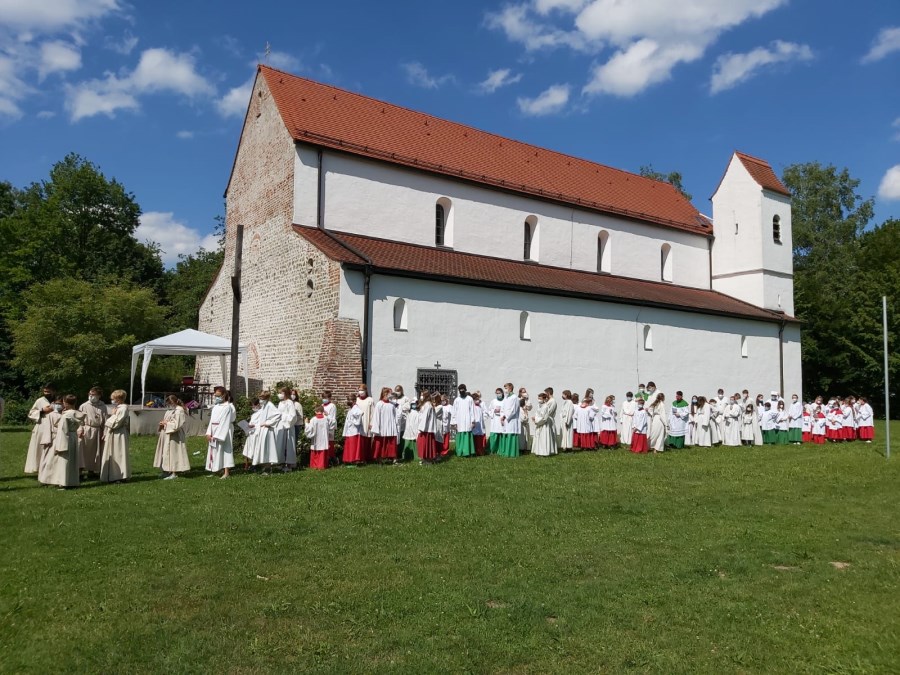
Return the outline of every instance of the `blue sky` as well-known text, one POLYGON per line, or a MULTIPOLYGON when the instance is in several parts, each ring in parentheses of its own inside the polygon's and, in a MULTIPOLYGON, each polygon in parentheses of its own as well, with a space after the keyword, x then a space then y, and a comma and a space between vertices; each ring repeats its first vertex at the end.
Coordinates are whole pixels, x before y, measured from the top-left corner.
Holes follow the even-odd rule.
POLYGON ((734 148, 768 159, 778 173, 791 163, 815 161, 849 168, 865 197, 876 196, 876 224, 900 214, 900 3, 896 0, 628 0, 524 0, 440 3, 407 0, 392 2, 126 2, 122 0, 0 0, 0 178, 21 187, 45 177, 53 163, 74 150, 132 190, 144 212, 140 234, 162 243, 168 263, 210 241, 215 216, 224 212, 223 197, 254 69, 268 42, 273 66, 476 127, 635 172, 646 163, 661 171, 679 170, 697 208, 709 214, 709 198, 734 148))

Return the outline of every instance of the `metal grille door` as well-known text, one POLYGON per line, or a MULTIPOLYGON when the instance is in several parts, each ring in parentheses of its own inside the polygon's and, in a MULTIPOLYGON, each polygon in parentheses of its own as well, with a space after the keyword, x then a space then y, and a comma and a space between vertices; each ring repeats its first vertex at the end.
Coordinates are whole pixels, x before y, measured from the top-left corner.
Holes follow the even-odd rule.
POLYGON ((432 393, 438 392, 449 397, 451 401, 457 396, 458 377, 457 370, 431 369, 417 369, 417 376, 416 389, 417 395, 426 389, 432 393))

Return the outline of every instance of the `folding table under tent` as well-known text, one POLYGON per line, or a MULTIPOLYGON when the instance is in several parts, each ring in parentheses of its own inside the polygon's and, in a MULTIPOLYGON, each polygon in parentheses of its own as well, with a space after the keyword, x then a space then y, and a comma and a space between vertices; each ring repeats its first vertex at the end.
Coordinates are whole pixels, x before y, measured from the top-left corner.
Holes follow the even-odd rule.
MULTIPOLYGON (((141 406, 144 402, 146 377, 152 355, 219 356, 223 383, 227 380, 225 365, 225 357, 231 354, 231 340, 192 329, 186 329, 179 332, 137 345, 133 348, 130 383, 133 390, 137 361, 143 355, 141 374, 141 406)), ((238 351, 245 382, 245 391, 249 391, 248 380, 247 347, 239 343, 238 351)))

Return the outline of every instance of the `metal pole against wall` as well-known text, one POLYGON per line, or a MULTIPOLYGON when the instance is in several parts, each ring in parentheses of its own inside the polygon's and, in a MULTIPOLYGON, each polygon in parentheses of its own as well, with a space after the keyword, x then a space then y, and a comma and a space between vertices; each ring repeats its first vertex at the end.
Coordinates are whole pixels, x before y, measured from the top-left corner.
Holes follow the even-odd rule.
POLYGON ((886 459, 890 459, 890 405, 889 382, 888 334, 887 307, 887 298, 883 295, 883 331, 884 353, 884 381, 885 403, 885 421, 886 459))
MULTIPOLYGON (((233 295, 232 328, 231 343, 231 356, 228 388, 233 392, 235 391, 235 384, 237 377, 237 370, 239 354, 239 327, 241 296, 242 241, 243 237, 243 225, 237 225, 234 267, 234 271, 231 280, 233 295)), ((244 393, 249 396, 249 391, 244 393)))

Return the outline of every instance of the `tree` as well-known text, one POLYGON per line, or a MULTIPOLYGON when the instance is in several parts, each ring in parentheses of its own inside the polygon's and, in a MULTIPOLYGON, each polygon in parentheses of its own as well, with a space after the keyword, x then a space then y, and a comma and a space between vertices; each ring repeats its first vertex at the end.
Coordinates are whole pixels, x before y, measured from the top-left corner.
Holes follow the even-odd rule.
POLYGON ((685 190, 682 183, 682 173, 675 171, 665 174, 654 170, 652 164, 648 165, 642 165, 638 171, 641 176, 668 183, 677 189, 688 201, 692 201, 692 195, 685 190))
POLYGON ((14 363, 34 382, 49 380, 56 382, 60 389, 80 395, 93 385, 103 386, 107 391, 113 388, 128 388, 132 347, 136 344, 159 335, 164 328, 165 312, 151 290, 116 284, 110 279, 93 282, 77 279, 57 279, 34 285, 24 294, 25 306, 22 317, 12 328, 14 363))
POLYGON ((801 337, 804 389, 811 394, 848 392, 863 383, 859 353, 854 343, 853 323, 860 268, 860 238, 873 213, 873 199, 864 200, 857 192, 859 181, 851 177, 847 168, 839 171, 832 165, 824 167, 816 162, 788 166, 783 173, 783 181, 792 194, 792 229, 794 268, 795 313, 803 322, 801 337))

